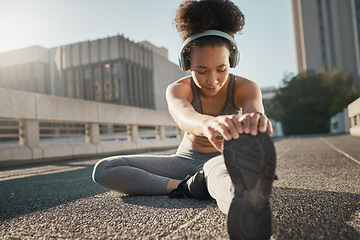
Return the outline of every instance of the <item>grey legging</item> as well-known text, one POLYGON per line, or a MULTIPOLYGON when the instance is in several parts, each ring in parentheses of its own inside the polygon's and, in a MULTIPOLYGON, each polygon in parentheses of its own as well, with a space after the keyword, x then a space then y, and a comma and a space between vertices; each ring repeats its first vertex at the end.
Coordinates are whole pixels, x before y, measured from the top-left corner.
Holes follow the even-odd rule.
POLYGON ((231 190, 232 184, 230 177, 225 166, 223 157, 220 153, 208 154, 202 153, 192 150, 180 145, 176 153, 169 156, 143 155, 131 155, 117 156, 106 158, 100 161, 95 165, 93 173, 93 180, 98 184, 108 189, 133 195, 166 195, 166 188, 169 179, 182 179, 188 175, 194 175, 198 170, 204 169, 207 184, 210 195, 216 200, 221 211, 227 213, 232 199, 234 195, 231 190))

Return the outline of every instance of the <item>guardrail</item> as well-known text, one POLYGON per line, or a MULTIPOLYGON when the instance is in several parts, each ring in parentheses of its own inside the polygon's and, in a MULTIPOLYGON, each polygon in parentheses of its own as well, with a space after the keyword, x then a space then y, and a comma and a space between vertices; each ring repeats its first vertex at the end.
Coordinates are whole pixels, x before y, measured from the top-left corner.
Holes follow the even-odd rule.
POLYGON ((142 150, 176 147, 181 141, 182 133, 173 120, 168 112, 158 111, 112 104, 31 93, 4 89, 0 89, 0 166, 12 166, 21 164, 83 157, 88 156, 100 156, 142 150))

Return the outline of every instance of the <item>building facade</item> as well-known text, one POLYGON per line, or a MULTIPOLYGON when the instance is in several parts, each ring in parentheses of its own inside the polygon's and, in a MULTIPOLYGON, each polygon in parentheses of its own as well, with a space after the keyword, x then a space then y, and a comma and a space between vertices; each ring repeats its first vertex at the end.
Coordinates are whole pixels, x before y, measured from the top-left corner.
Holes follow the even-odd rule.
POLYGON ((359 93, 360 91, 360 52, 359 48, 360 19, 360 0, 292 0, 297 59, 298 69, 299 73, 309 70, 319 71, 324 68, 330 73, 334 67, 343 70, 352 72, 354 77, 354 83, 357 87, 359 93))
POLYGON ((35 46, 27 48, 8 52, 0 53, 0 87, 5 88, 46 94, 50 94, 50 85, 51 83, 49 78, 50 74, 49 61, 49 50, 39 46, 35 46))
POLYGON ((348 111, 348 117, 349 117, 351 122, 350 129, 350 131, 349 129, 351 135, 360 136, 360 98, 358 98, 358 99, 348 105, 347 109, 348 111))
POLYGON ((351 122, 350 118, 348 116, 348 112, 347 108, 344 108, 343 111, 339 112, 330 118, 330 133, 333 134, 345 134, 349 133, 351 122))
POLYGON ((186 73, 180 70, 177 65, 168 60, 168 54, 166 48, 159 48, 147 42, 136 43, 120 35, 111 37, 76 43, 48 49, 38 46, 0 53, 0 87, 19 90, 89 100, 160 110, 167 110, 165 95, 166 87, 172 82, 186 75, 186 73))

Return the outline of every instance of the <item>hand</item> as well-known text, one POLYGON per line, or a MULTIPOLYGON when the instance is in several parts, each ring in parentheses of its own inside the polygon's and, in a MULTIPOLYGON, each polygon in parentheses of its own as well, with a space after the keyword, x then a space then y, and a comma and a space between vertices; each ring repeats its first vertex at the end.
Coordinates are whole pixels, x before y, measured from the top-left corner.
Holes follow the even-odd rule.
POLYGON ((273 134, 273 128, 271 123, 269 119, 265 115, 258 112, 253 112, 251 113, 246 113, 242 115, 239 119, 239 120, 242 124, 242 130, 240 133, 250 134, 254 136, 256 136, 259 132, 263 133, 267 132, 270 136, 273 134))
POLYGON ((221 152, 222 140, 217 139, 218 135, 219 136, 228 141, 232 139, 238 139, 241 133, 243 133, 243 127, 241 123, 236 115, 222 115, 217 117, 204 121, 203 128, 203 132, 205 137, 207 137, 210 142, 217 150, 221 152))
POLYGON ((256 112, 243 114, 239 119, 236 115, 223 115, 204 121, 203 127, 203 131, 204 135, 217 150, 221 152, 222 141, 216 138, 220 136, 227 141, 229 141, 232 139, 238 139, 241 134, 250 134, 256 136, 259 132, 263 133, 267 132, 270 136, 273 134, 273 130, 272 125, 270 121, 265 115, 256 112))

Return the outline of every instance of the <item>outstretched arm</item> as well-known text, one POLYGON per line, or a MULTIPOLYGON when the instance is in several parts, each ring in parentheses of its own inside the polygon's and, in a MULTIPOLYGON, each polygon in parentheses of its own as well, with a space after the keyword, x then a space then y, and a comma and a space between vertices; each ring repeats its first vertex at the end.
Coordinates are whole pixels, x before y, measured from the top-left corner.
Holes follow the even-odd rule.
POLYGON ((239 78, 240 85, 235 94, 237 103, 242 106, 243 114, 239 119, 241 123, 242 129, 239 133, 244 133, 254 135, 254 136, 258 134, 258 132, 266 132, 272 136, 273 130, 271 123, 265 114, 263 105, 262 100, 262 94, 260 88, 253 82, 246 79, 239 78))
POLYGON ((230 140, 233 138, 238 138, 241 127, 238 118, 234 115, 216 116, 218 117, 197 113, 191 104, 192 92, 189 80, 185 79, 182 79, 170 85, 167 89, 166 95, 170 114, 171 114, 175 121, 182 130, 197 136, 205 136, 218 151, 221 151, 221 141, 217 140, 216 137, 221 136, 226 140, 230 140))
POLYGON ((213 118, 212 116, 201 114, 195 111, 189 100, 191 99, 192 95, 191 87, 189 81, 186 79, 181 79, 176 82, 169 85, 166 92, 166 97, 168 105, 169 111, 179 128, 189 133, 199 136, 204 136, 203 129, 203 122, 204 122, 213 118))
POLYGON ((191 104, 192 92, 189 80, 184 78, 168 86, 166 96, 170 113, 180 128, 187 132, 197 136, 205 136, 218 151, 221 151, 221 141, 217 140, 218 135, 222 137, 227 141, 239 138, 239 135, 244 133, 247 134, 256 135, 260 132, 267 132, 272 136, 273 129, 271 123, 264 113, 260 88, 253 82, 239 77, 239 82, 235 92, 235 101, 237 105, 242 107, 243 115, 239 118, 234 115, 221 115, 216 117, 196 112, 191 104))

